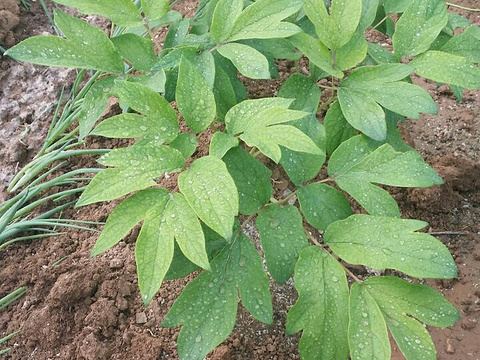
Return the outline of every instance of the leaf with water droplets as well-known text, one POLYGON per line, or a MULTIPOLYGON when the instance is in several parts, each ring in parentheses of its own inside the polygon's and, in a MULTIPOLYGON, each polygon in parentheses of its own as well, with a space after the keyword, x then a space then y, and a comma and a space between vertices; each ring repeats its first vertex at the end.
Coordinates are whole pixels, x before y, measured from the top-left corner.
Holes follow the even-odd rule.
POLYGON ((336 50, 347 44, 354 34, 359 24, 362 13, 362 0, 351 0, 347 1, 337 0, 332 0, 329 9, 327 9, 327 3, 323 0, 306 0, 304 8, 307 15, 314 25, 320 40, 331 49, 336 50))
POLYGON ((232 0, 219 0, 214 10, 210 32, 212 39, 216 44, 220 43, 229 37, 233 27, 235 21, 242 11, 244 5, 242 1, 232 0))
POLYGON ((152 21, 160 19, 166 15, 169 9, 169 0, 141 0, 142 9, 146 17, 150 21, 152 21))
POLYGON ((270 79, 271 75, 270 74, 268 60, 264 55, 255 49, 249 46, 237 43, 228 43, 217 48, 218 52, 227 59, 231 60, 240 73, 247 77, 254 79, 270 79))
POLYGON ((19 61, 24 61, 41 65, 89 69, 99 70, 110 73, 121 73, 124 69, 123 61, 110 40, 103 31, 91 25, 84 21, 68 15, 58 10, 55 10, 55 23, 65 35, 66 39, 55 36, 37 36, 31 37, 21 42, 8 50, 5 54, 19 61))
POLYGON ((398 21, 396 25, 396 29, 392 38, 394 50, 398 58, 406 58, 420 54, 428 50, 437 37, 448 22, 448 16, 446 4, 444 0, 427 0, 423 1, 412 1, 398 21))
POLYGON ((471 90, 480 89, 480 68, 475 65, 472 61, 467 58, 441 51, 428 51, 411 62, 410 65, 414 66, 416 74, 435 81, 459 86, 471 90))
POLYGON ((324 123, 326 135, 326 149, 328 154, 331 155, 337 148, 340 144, 356 135, 356 129, 351 126, 347 121, 344 116, 338 101, 335 101, 329 109, 326 114, 324 119, 324 123))
POLYGON ((127 33, 111 38, 111 40, 117 50, 124 59, 131 63, 135 70, 144 71, 149 71, 157 61, 157 58, 154 52, 152 40, 148 37, 143 37, 136 35, 127 33))
POLYGON ((258 0, 248 7, 236 18, 230 35, 227 41, 233 41, 243 39, 258 39, 281 38, 285 38, 302 31, 299 27, 291 23, 281 21, 300 10, 303 4, 302 0, 258 0))
POLYGON ((281 207, 278 205, 269 205, 259 214, 256 220, 256 224, 259 231, 262 245, 269 271, 276 282, 283 284, 292 276, 299 251, 309 245, 303 227, 302 218, 298 210, 292 206, 281 207))
POLYGON ((350 41, 338 49, 335 54, 335 58, 336 66, 343 71, 354 67, 365 59, 367 53, 368 45, 366 40, 362 31, 354 34, 350 41))
POLYGON ((434 344, 422 323, 432 326, 444 327, 451 326, 461 318, 456 310, 442 295, 431 288, 421 284, 414 284, 393 276, 385 276, 383 277, 371 277, 365 281, 366 290, 376 302, 382 312, 391 333, 407 360, 424 359, 436 359, 434 344))
POLYGON ((138 26, 142 24, 142 19, 138 10, 131 0, 101 0, 103 1, 95 0, 54 0, 56 3, 76 8, 80 12, 88 15, 92 14, 99 15, 106 17, 113 21, 116 25, 124 27, 138 26))
POLYGON ((170 146, 176 149, 181 152, 185 159, 191 157, 196 150, 198 144, 198 140, 195 134, 189 133, 182 133, 173 140, 170 144, 170 146))
POLYGON ((328 74, 334 76, 338 78, 343 78, 344 74, 340 70, 335 68, 332 64, 332 55, 328 48, 320 41, 316 38, 312 36, 305 33, 300 33, 290 38, 290 39, 295 46, 308 58, 310 62, 328 74))
POLYGON ((405 187, 427 187, 442 184, 442 180, 415 150, 397 152, 389 143, 376 148, 376 144, 369 142, 368 138, 361 136, 356 136, 342 143, 332 155, 328 167, 328 174, 333 177, 340 188, 346 191, 351 195, 372 215, 385 215, 399 217, 400 215, 397 204, 387 191, 375 185, 377 184, 405 187))
POLYGON ((157 184, 152 179, 162 176, 165 172, 179 171, 184 165, 184 159, 182 155, 178 150, 164 146, 159 146, 153 143, 141 144, 137 144, 129 148, 116 149, 105 155, 99 159, 100 163, 106 166, 113 166, 116 168, 107 168, 98 173, 91 181, 82 194, 76 205, 81 206, 101 201, 111 200, 127 194, 134 191, 141 190, 157 184))
POLYGON ((402 64, 383 64, 375 66, 360 67, 352 71, 348 78, 341 82, 338 93, 340 106, 345 117, 351 125, 373 139, 380 141, 386 140, 387 132, 385 114, 381 106, 401 115, 408 116, 415 119, 419 118, 420 113, 436 114, 438 109, 434 101, 427 91, 416 85, 400 81, 414 71, 413 67, 402 64))
POLYGON ((212 136, 210 144, 209 155, 215 156, 219 158, 223 158, 226 153, 231 149, 239 145, 239 139, 223 132, 217 132, 212 136))
MULTIPOLYGON (((125 81, 117 81, 113 90, 114 94, 131 108, 147 117, 149 122, 154 125, 150 128, 148 134, 155 139, 160 139, 164 141, 172 141, 177 137, 179 129, 178 121, 175 111, 164 97, 142 84, 125 81)), ((144 124, 138 124, 139 128, 144 124)), ((156 143, 161 142, 157 140, 156 143)))
POLYGON ((405 12, 406 10, 413 1, 414 0, 384 0, 384 6, 385 12, 386 14, 401 13, 405 12))
POLYGON ((317 247, 311 246, 301 250, 295 269, 294 283, 299 295, 298 301, 289 311, 287 316, 286 333, 291 334, 304 330, 299 345, 299 351, 302 358, 307 360, 322 359, 346 360, 348 356, 348 347, 346 342, 348 322, 348 285, 344 269, 334 257, 317 247))
POLYGON ((349 202, 343 194, 334 188, 324 184, 313 183, 304 187, 300 187, 296 192, 300 204, 301 210, 309 224, 320 230, 324 230, 333 222, 344 219, 351 215, 352 213, 349 202))
POLYGON ((237 146, 228 151, 223 158, 229 172, 235 182, 239 195, 239 211, 241 214, 248 215, 255 213, 265 204, 270 200, 272 193, 272 187, 270 182, 271 172, 268 168, 256 159, 241 147, 237 146))
POLYGON ((448 248, 430 234, 415 232, 429 224, 416 220, 358 214, 332 224, 325 230, 324 241, 334 252, 344 260, 352 264, 358 264, 381 270, 389 268, 401 271, 411 276, 421 278, 455 278, 457 274, 457 268, 448 248))
POLYGON ((189 169, 180 174, 178 181, 180 191, 182 192, 192 208, 203 222, 226 239, 231 238, 233 229, 234 219, 238 214, 239 202, 237 189, 235 183, 227 169, 225 163, 216 157, 210 156, 206 156, 194 161, 189 169))
POLYGON ((176 91, 176 99, 178 107, 188 126, 197 133, 201 132, 207 128, 214 120, 216 113, 216 108, 214 95, 212 90, 208 85, 192 63, 183 56, 179 66, 178 81, 176 91))
POLYGON ((202 360, 206 355, 227 338, 232 331, 236 320, 237 308, 237 287, 245 307, 259 320, 271 324, 272 320, 272 305, 268 279, 263 271, 261 259, 252 243, 242 233, 211 262, 212 271, 204 272, 187 285, 170 310, 161 326, 169 327, 183 325, 177 341, 180 359, 202 360))
POLYGON ((351 288, 349 303, 349 321, 348 338, 351 360, 390 360, 391 352, 391 348, 384 316, 376 302, 369 293, 366 287, 362 284, 354 283, 351 288))

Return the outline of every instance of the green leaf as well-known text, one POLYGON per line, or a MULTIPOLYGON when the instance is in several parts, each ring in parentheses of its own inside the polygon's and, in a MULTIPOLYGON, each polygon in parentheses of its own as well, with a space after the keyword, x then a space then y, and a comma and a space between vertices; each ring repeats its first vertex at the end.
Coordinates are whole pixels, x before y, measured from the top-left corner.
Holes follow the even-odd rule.
POLYGON ((394 63, 398 62, 397 61, 397 60, 394 54, 393 54, 388 50, 377 44, 373 43, 368 43, 368 55, 374 59, 377 64, 394 63))
POLYGON ((269 65, 266 57, 258 51, 251 47, 246 45, 235 43, 231 43, 220 46, 217 50, 221 55, 230 60, 244 76, 254 79, 269 79, 270 77, 269 65))
POLYGON ((239 213, 246 215, 250 215, 255 213, 265 204, 269 201, 272 195, 272 187, 270 181, 271 175, 271 171, 264 165, 242 148, 237 146, 229 150, 223 158, 228 170, 234 181, 239 194, 239 213))
POLYGON ((354 34, 360 22, 362 11, 362 0, 351 0, 347 2, 339 0, 332 0, 330 9, 328 9, 324 0, 306 0, 304 8, 307 15, 314 25, 320 40, 330 49, 336 50, 348 43, 354 34))
POLYGON ((70 16, 55 9, 55 23, 68 39, 64 39, 56 36, 39 36, 31 37, 19 43, 5 52, 5 56, 9 56, 19 61, 25 61, 41 65, 78 68, 98 70, 110 73, 121 73, 124 69, 123 62, 120 56, 116 51, 112 43, 102 30, 90 25, 84 21, 70 16))
POLYGON ((441 179, 429 165, 425 163, 422 157, 414 150, 402 152, 397 152, 390 144, 385 144, 376 149, 376 145, 369 143, 367 139, 361 136, 356 136, 341 144, 332 155, 328 167, 328 174, 333 177, 340 188, 346 191, 351 195, 372 215, 385 215, 399 217, 400 215, 396 202, 386 191, 372 184, 382 184, 391 186, 410 187, 427 187, 444 183, 441 179))
POLYGON ((303 0, 258 0, 248 7, 239 15, 234 23, 230 37, 226 40, 233 41, 244 39, 253 39, 284 38, 295 34, 301 32, 301 29, 292 23, 281 21, 300 10, 303 4, 303 0))
POLYGON ((152 39, 132 34, 125 34, 110 38, 119 53, 125 60, 129 61, 136 70, 143 71, 149 71, 157 61, 153 48, 153 44, 152 39))
POLYGON ((169 0, 141 0, 142 9, 146 17, 150 21, 152 21, 160 19, 166 15, 169 9, 169 0))
POLYGON ((281 148, 281 157, 280 162, 289 177, 295 185, 300 185, 316 177, 326 160, 325 149, 325 132, 322 125, 313 114, 291 124, 291 125, 305 134, 306 134, 321 151, 320 153, 314 154, 303 152, 294 151, 284 147, 281 148))
POLYGON ((454 36, 444 45, 439 49, 442 51, 451 54, 467 58, 469 60, 475 63, 480 63, 480 38, 477 38, 467 31, 466 31, 461 34, 454 36))
POLYGON ((210 146, 209 155, 217 157, 221 159, 231 149, 239 145, 239 140, 231 135, 221 132, 216 132, 211 139, 210 146))
POLYGON ((215 8, 213 15, 212 23, 210 31, 211 36, 213 41, 218 44, 225 40, 229 37, 233 27, 234 22, 243 10, 243 1, 231 0, 220 0, 215 8))
POLYGON ((357 30, 359 32, 363 32, 371 25, 372 25, 376 17, 376 16, 380 2, 380 0, 362 0, 362 12, 357 30))
POLYGON ((248 146, 255 146, 265 155, 277 163, 281 160, 282 155, 281 146, 297 152, 302 152, 310 154, 319 155, 324 154, 322 150, 304 133, 295 127, 290 125, 278 125, 265 127, 259 126, 252 127, 242 134, 240 137, 248 146))
POLYGON ((351 126, 347 121, 344 116, 338 101, 335 101, 329 109, 326 114, 324 119, 324 123, 326 135, 326 149, 328 154, 331 155, 337 148, 340 144, 352 137, 356 135, 356 129, 351 126))
POLYGON ((79 131, 79 138, 84 139, 90 132, 99 118, 102 116, 107 107, 107 102, 110 92, 114 85, 114 77, 105 77, 95 82, 88 91, 85 96, 78 118, 80 130, 79 131))
POLYGON ((103 230, 90 254, 90 258, 96 256, 112 247, 125 237, 134 226, 146 218, 148 213, 157 206, 164 206, 168 198, 168 192, 164 189, 149 189, 139 192, 121 202, 110 214, 104 226, 103 230))
POLYGON ((145 136, 147 133, 159 128, 158 124, 156 124, 154 120, 138 114, 124 113, 124 114, 113 116, 101 122, 91 133, 91 135, 101 136, 109 138, 139 138, 145 136))
POLYGON ((199 73, 204 79, 207 85, 213 90, 215 78, 215 63, 214 58, 211 52, 206 51, 196 55, 193 59, 193 63, 199 73))
POLYGON ((175 111, 165 98, 142 84, 123 81, 116 81, 113 93, 123 102, 136 111, 147 116, 148 121, 155 124, 154 130, 151 135, 164 141, 172 141, 178 136, 179 127, 177 117, 175 111))
POLYGON ((287 109, 293 103, 293 99, 273 98, 264 98, 260 99, 251 99, 243 101, 230 109, 225 117, 225 122, 228 132, 233 135, 239 134, 247 130, 254 122, 259 113, 267 110, 268 109, 275 109, 280 108, 287 109))
POLYGON ((298 302, 288 311, 286 330, 287 334, 292 334, 304 330, 299 344, 299 351, 302 359, 327 359, 346 360, 348 356, 348 346, 346 342, 348 319, 348 285, 343 267, 331 255, 317 247, 311 246, 301 250, 295 270, 295 286, 299 294, 298 302))
POLYGON ((292 276, 294 269, 300 250, 309 245, 303 228, 302 217, 296 208, 292 206, 281 207, 278 205, 269 205, 256 217, 256 225, 258 229, 268 269, 274 280, 278 283, 283 284, 292 276))
POLYGON ((403 64, 383 64, 375 66, 357 68, 350 74, 348 78, 342 81, 338 93, 340 106, 345 117, 351 125, 373 139, 380 141, 386 140, 387 132, 385 114, 380 105, 401 115, 408 116, 418 120, 420 112, 436 114, 438 110, 436 104, 427 91, 416 85, 399 81, 413 72, 414 68, 403 64))
POLYGON ((392 38, 395 53, 398 58, 406 58, 420 54, 428 50, 431 45, 448 22, 448 16, 445 0, 425 0, 423 1, 412 1, 398 21, 396 25, 396 30, 392 38))
POLYGON ((178 181, 180 191, 184 194, 186 199, 202 221, 211 228, 226 239, 231 239, 234 219, 238 214, 239 202, 238 193, 235 184, 224 163, 218 158, 211 156, 206 156, 194 161, 189 169, 180 174, 178 181))
MULTIPOLYGON (((237 104, 237 96, 233 82, 239 81, 235 73, 235 78, 231 78, 226 70, 220 65, 216 62, 216 68, 215 75, 214 86, 213 90, 215 98, 217 111, 217 118, 224 119, 226 114, 231 108, 237 104)), ((227 59, 224 60, 228 61, 227 59)))
POLYGON ((365 265, 375 269, 384 269, 389 268, 399 270, 413 277, 426 278, 453 278, 457 276, 456 266, 448 249, 439 241, 429 234, 414 232, 428 225, 427 223, 416 220, 410 220, 379 216, 359 215, 351 215, 348 219, 338 221, 330 225, 325 232, 324 241, 336 254, 349 263, 365 265))
POLYGON ((415 59, 410 64, 415 67, 415 72, 419 75, 438 82, 460 86, 467 89, 472 90, 480 88, 480 69, 471 61, 466 58, 440 51, 430 51, 415 59))
POLYGON ((170 145, 173 148, 177 149, 183 155, 186 160, 191 157, 196 150, 198 143, 198 139, 194 134, 190 133, 182 133, 173 140, 170 145))
POLYGON ((182 252, 189 260, 205 269, 211 270, 205 248, 205 239, 201 225, 195 213, 186 200, 183 195, 177 193, 171 195, 165 210, 165 217, 160 220, 165 221, 167 226, 172 229, 176 240, 182 252))
POLYGON ((113 166, 116 168, 108 168, 101 171, 92 179, 87 187, 82 194, 76 205, 81 206, 101 201, 111 200, 127 194, 131 192, 144 189, 157 184, 152 180, 160 176, 167 172, 177 171, 184 166, 184 160, 182 154, 175 149, 164 146, 159 146, 153 143, 137 144, 129 148, 116 149, 105 155, 99 159, 100 163, 107 166, 113 166))
POLYGON ((414 0, 384 0, 384 5, 385 13, 388 14, 398 13, 402 13, 406 11, 413 1, 414 0))
POLYGON ((94 14, 106 17, 113 21, 117 25, 123 27, 130 27, 142 24, 142 18, 138 10, 131 0, 104 0, 100 1, 96 0, 55 0, 53 2, 75 8, 80 12, 84 14, 94 14))
POLYGON ((324 230, 333 222, 344 219, 350 216, 352 213, 349 202, 342 193, 334 188, 324 184, 313 183, 304 187, 300 187, 296 192, 300 204, 301 210, 309 224, 320 230, 324 230))
POLYGON ((300 110, 312 113, 316 113, 322 93, 316 84, 308 77, 299 73, 294 73, 283 83, 278 92, 278 96, 289 99, 295 99, 289 108, 296 110, 300 110))
POLYGON ((330 52, 326 46, 320 41, 312 36, 305 33, 300 33, 290 38, 292 42, 313 64, 327 73, 338 78, 343 78, 343 74, 340 70, 335 68, 332 64, 332 56, 330 52))
POLYGON ((193 62, 196 56, 198 50, 198 46, 182 46, 182 47, 171 49, 173 50, 166 50, 162 51, 159 55, 159 59, 151 71, 172 69, 179 66, 182 56, 193 62))
POLYGON ((349 303, 349 321, 348 338, 350 353, 352 360, 390 360, 391 356, 391 348, 384 317, 379 307, 376 302, 369 293, 366 286, 358 283, 354 283, 351 288, 349 303))
POLYGON ((348 43, 338 49, 335 54, 335 61, 338 68, 342 70, 346 70, 354 67, 365 59, 367 52, 368 44, 364 37, 363 33, 356 32, 348 43))
POLYGON ((296 51, 295 46, 287 39, 279 38, 274 39, 258 39, 242 40, 241 43, 252 47, 267 55, 269 57, 276 59, 282 59, 295 61, 300 59, 302 55, 300 52, 296 51))
POLYGON ((128 81, 139 83, 158 93, 165 93, 166 75, 164 71, 160 70, 161 71, 152 72, 145 74, 141 74, 133 77, 129 77, 128 81))
POLYGON ((178 84, 176 90, 176 99, 178 107, 188 126, 197 133, 204 131, 214 120, 216 112, 215 98, 213 92, 191 62, 182 57, 179 68, 178 84))
POLYGON ((412 360, 420 358, 431 359, 436 359, 434 345, 426 329, 419 321, 430 325, 444 327, 450 326, 460 319, 460 316, 453 306, 440 294, 425 285, 411 283, 393 276, 373 277, 365 281, 367 291, 377 303, 383 314, 389 329, 403 354, 407 360, 412 360))
POLYGON ((182 44, 188 34, 188 30, 190 26, 190 20, 185 18, 184 18, 170 25, 168 32, 165 38, 164 45, 164 49, 173 48, 182 44))
POLYGON ((268 279, 263 270, 261 259, 252 243, 242 233, 234 243, 222 251, 211 263, 212 271, 202 273, 185 288, 170 310, 161 326, 169 327, 183 325, 178 338, 178 351, 181 359, 201 360, 212 350, 227 338, 232 331, 236 320, 237 308, 237 287, 244 305, 253 316, 261 321, 272 324, 272 305, 268 279))

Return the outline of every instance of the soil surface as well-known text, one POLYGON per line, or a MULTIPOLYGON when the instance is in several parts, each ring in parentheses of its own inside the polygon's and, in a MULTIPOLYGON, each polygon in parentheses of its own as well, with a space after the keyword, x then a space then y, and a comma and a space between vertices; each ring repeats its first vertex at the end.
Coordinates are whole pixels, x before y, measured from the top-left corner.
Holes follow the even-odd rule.
MULTIPOLYGON (((160 325, 168 310, 185 285, 195 274, 186 279, 165 282, 150 306, 145 308, 142 304, 138 290, 133 251, 138 229, 133 231, 114 248, 91 260, 88 256, 98 235, 92 232, 65 230, 66 234, 54 238, 12 245, 0 254, 0 298, 21 286, 29 286, 27 294, 19 301, 0 312, 0 338, 13 331, 21 332, 7 344, 13 348, 6 359, 80 359, 90 360, 159 359, 178 359, 175 342, 179 329, 164 329, 160 325)), ((405 136, 446 181, 444 185, 426 189, 391 189, 401 208, 403 217, 421 219, 430 223, 428 231, 442 233, 437 237, 449 247, 459 268, 459 278, 454 280, 429 280, 425 282, 445 295, 461 313, 462 319, 449 329, 429 328, 438 351, 438 360, 476 360, 480 359, 480 228, 480 92, 467 92, 462 103, 458 103, 446 85, 439 88, 434 83, 418 80, 419 84, 428 89, 439 105, 440 114, 423 116, 418 122, 409 120, 401 127, 405 136)), ((62 86, 70 86, 76 72, 19 64, 7 59, 0 59, 0 203, 6 195, 5 188, 15 171, 34 156, 48 128, 49 116, 38 116, 57 100, 62 86)), ((274 325, 268 326, 255 321, 239 304, 239 315, 233 334, 207 358, 216 360, 239 359, 299 359, 297 347, 299 335, 285 336, 285 320, 287 311, 296 302, 297 294, 290 279, 284 287, 271 283, 274 305, 274 325)), ((39 4, 33 1, 30 11, 15 6, 16 2, 3 0, 0 6, 0 45, 7 47, 26 37, 52 31, 39 4), (13 15, 12 26, 2 24, 3 10, 13 15)), ((68 210, 62 215, 66 218, 105 221, 115 204, 109 203, 68 210)), ((274 96, 278 90, 279 80, 246 83, 251 97, 274 96)), ((280 169, 274 169, 272 181, 277 195, 281 196, 289 185, 280 169)), ((83 157, 70 160, 63 171, 96 164, 92 158, 83 157)), ((92 138, 87 145, 95 148, 119 146, 118 142, 92 138)), ((178 9, 191 16, 197 1, 179 1, 178 9)), ((197 156, 205 155, 208 150, 208 133, 201 138, 197 156)), ((293 63, 279 62, 280 74, 285 77, 292 72, 293 63)), ((474 23, 480 24, 480 14, 460 12, 474 23)), ((258 241, 258 235, 252 223, 245 230, 254 241, 258 241)), ((370 276, 370 271, 354 268, 354 272, 360 277, 370 276)), ((465 6, 479 6, 476 0, 457 1, 465 6)), ((165 187, 174 188, 175 178, 164 181, 165 187)), ((393 359, 404 359, 394 345, 393 359)))

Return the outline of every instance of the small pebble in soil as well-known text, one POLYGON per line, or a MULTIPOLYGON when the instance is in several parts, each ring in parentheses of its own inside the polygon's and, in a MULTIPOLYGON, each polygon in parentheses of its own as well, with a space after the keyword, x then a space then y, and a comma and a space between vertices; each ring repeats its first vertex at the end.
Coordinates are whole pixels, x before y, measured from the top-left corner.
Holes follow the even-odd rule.
POLYGON ((119 269, 123 267, 123 260, 119 259, 112 259, 109 264, 109 268, 112 269, 119 269))
POLYGON ((147 317, 145 313, 143 312, 141 312, 136 314, 136 323, 139 324, 143 324, 147 323, 147 317))
POLYGON ((454 354, 455 352, 454 342, 453 339, 447 339, 446 342, 446 353, 450 354, 454 354))

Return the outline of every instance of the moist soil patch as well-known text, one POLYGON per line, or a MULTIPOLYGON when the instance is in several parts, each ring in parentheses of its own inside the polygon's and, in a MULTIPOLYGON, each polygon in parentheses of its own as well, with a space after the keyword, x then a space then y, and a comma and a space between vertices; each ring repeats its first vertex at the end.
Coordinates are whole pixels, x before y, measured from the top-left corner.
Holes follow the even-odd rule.
MULTIPOLYGON (((137 228, 114 248, 93 259, 87 258, 99 234, 85 231, 65 230, 65 234, 57 237, 12 245, 0 254, 0 298, 21 286, 29 286, 26 295, 0 313, 0 337, 14 331, 21 332, 7 344, 13 348, 5 358, 14 360, 35 359, 41 360, 52 359, 120 360, 131 359, 178 359, 175 343, 179 329, 167 329, 160 326, 168 310, 184 287, 197 273, 183 280, 166 281, 148 308, 144 308, 139 295, 134 259, 134 243, 138 232, 137 228)), ((420 85, 430 91, 439 106, 439 114, 423 116, 419 121, 408 120, 402 127, 402 132, 409 143, 417 149, 445 180, 444 185, 426 189, 391 189, 405 217, 425 220, 430 224, 427 230, 438 234, 438 238, 449 247, 459 268, 459 278, 454 280, 427 280, 427 284, 444 294, 461 313, 462 319, 449 329, 430 328, 440 360, 480 360, 480 233, 480 92, 467 92, 462 103, 457 102, 448 87, 418 79, 420 85)), ((49 118, 40 116, 45 109, 55 103, 63 86, 70 86, 75 75, 73 70, 51 69, 18 63, 2 57, 0 66, 0 202, 8 196, 4 190, 17 169, 24 165, 35 155, 49 126, 49 118)), ((298 298, 291 279, 284 287, 271 283, 274 306, 274 323, 270 327, 255 320, 240 306, 234 333, 210 355, 207 359, 300 359, 297 350, 299 335, 285 336, 286 313, 298 298)), ((29 36, 53 31, 38 2, 32 1, 30 11, 16 5, 16 0, 4 0, 0 6, 0 42, 6 48, 29 36)), ((66 218, 104 222, 116 203, 103 203, 77 209, 69 209, 62 215, 66 218)), ((256 98, 276 95, 280 82, 276 80, 255 82, 246 80, 250 96, 256 98)), ((277 195, 282 195, 289 185, 281 170, 276 168, 272 179, 277 195)), ((63 171, 95 165, 94 158, 83 157, 70 159, 63 171)), ((86 145, 93 148, 118 147, 121 142, 92 138, 86 145)), ((197 1, 180 1, 176 7, 185 14, 192 15, 197 1)), ((294 63, 279 62, 279 74, 285 79, 294 69, 294 63)), ((202 136, 197 152, 200 157, 207 153, 210 133, 202 136)), ((459 12, 476 24, 480 24, 479 13, 459 12)), ((249 236, 258 243, 258 235, 252 223, 245 228, 249 236)), ((162 183, 166 188, 174 189, 176 180, 172 177, 162 183)), ((361 268, 354 270, 359 277, 369 276, 372 272, 361 268)), ((464 0, 457 3, 472 7, 478 6, 477 0, 464 0)), ((395 345, 391 359, 404 359, 395 345)))

